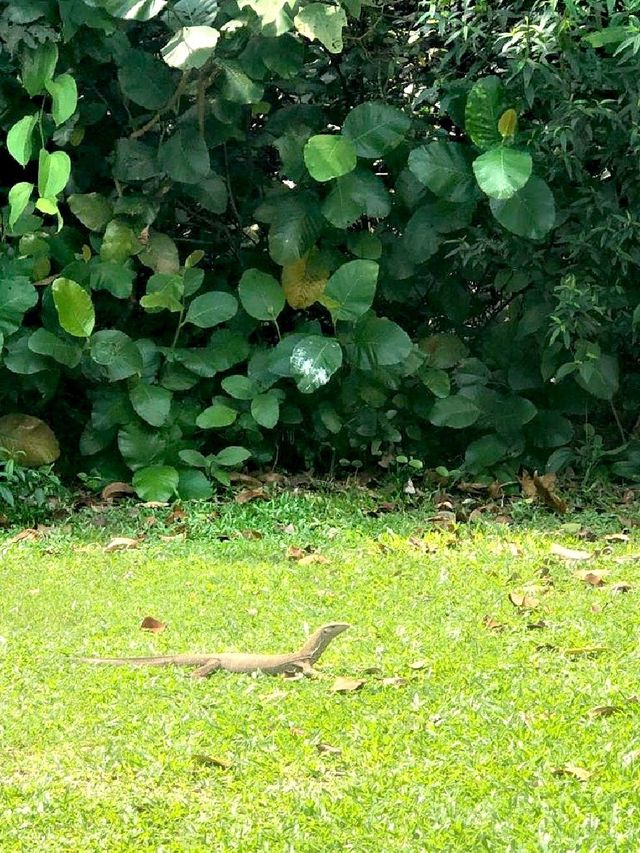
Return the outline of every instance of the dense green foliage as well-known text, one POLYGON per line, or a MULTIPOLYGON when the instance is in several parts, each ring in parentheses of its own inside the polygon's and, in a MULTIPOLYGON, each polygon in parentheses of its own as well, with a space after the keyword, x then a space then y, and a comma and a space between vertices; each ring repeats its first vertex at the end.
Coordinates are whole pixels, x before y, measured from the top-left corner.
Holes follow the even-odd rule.
POLYGON ((605 460, 622 476, 640 476, 640 450, 634 443, 640 390, 635 333, 638 301, 638 147, 637 2, 379 3, 356 0, 25 0, 0 6, 4 207, 0 275, 0 408, 40 416, 55 428, 70 468, 107 478, 132 476, 139 495, 201 497, 245 460, 328 467, 340 460, 386 463, 398 453, 481 476, 512 480, 520 466, 591 470, 605 460))

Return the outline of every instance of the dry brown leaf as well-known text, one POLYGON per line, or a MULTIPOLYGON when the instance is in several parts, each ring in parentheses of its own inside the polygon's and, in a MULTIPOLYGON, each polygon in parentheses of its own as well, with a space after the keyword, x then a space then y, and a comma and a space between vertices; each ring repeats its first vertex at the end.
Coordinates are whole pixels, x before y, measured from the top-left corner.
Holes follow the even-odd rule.
POLYGON ((141 540, 136 538, 120 537, 115 537, 105 546, 104 550, 108 552, 133 549, 138 548, 141 540))
POLYGON ((592 718, 604 717, 608 717, 621 712, 623 710, 619 706, 609 705, 605 705, 599 706, 593 708, 588 711, 587 715, 592 718))
POLYGON ((257 477, 240 472, 229 472, 229 479, 231 483, 241 483, 250 488, 261 488, 263 484, 257 477))
POLYGON ((339 748, 326 743, 321 742, 315 745, 320 754, 341 755, 343 750, 339 748))
POLYGON ((331 561, 327 557, 316 553, 312 553, 305 556, 298 560, 298 564, 302 566, 312 565, 317 564, 327 564, 331 561))
POLYGON ((234 499, 236 503, 243 504, 255 500, 266 500, 269 496, 263 488, 258 488, 254 489, 246 489, 236 494, 234 499))
POLYGON ((414 670, 420 670, 425 669, 429 667, 429 662, 426 660, 418 660, 409 664, 410 668, 414 670))
POLYGON ((513 523, 513 519, 512 516, 504 514, 499 514, 494 517, 493 521, 497 524, 501 524, 508 525, 513 523))
POLYGON ((605 570, 595 570, 591 571, 577 571, 573 573, 573 576, 587 584, 596 587, 606 585, 605 576, 609 573, 605 570))
POLYGON ((290 523, 286 525, 285 525, 281 528, 282 532, 288 535, 294 535, 296 532, 296 526, 290 523))
POLYGON ((343 692, 351 692, 359 690, 365 684, 365 680, 363 679, 348 677, 337 677, 334 682, 331 688, 332 692, 342 693, 343 692))
POLYGON ((524 496, 528 498, 537 498, 537 492, 535 484, 530 474, 525 470, 520 478, 521 489, 524 496))
POLYGON ((593 772, 569 762, 562 767, 552 770, 554 776, 570 776, 582 782, 586 782, 593 774, 593 772))
POLYGON ((484 617, 483 622, 484 626, 489 630, 502 630, 505 626, 494 618, 487 615, 484 617))
POLYGON ((528 623, 526 627, 530 630, 543 629, 549 626, 544 620, 539 620, 537 621, 528 623))
POLYGON ((602 607, 601 605, 597 603, 593 603, 590 608, 591 612, 598 613, 602 612, 602 607))
POLYGON ((260 482, 267 484, 271 484, 282 483, 286 478, 281 474, 272 471, 270 472, 265 472, 258 475, 257 478, 260 482))
POLYGON ((176 507, 169 513, 165 519, 165 524, 168 525, 176 523, 178 521, 182 521, 187 518, 187 514, 181 507, 176 507))
POLYGON ((286 551, 286 555, 288 559, 295 560, 300 560, 307 555, 306 550, 300 547, 296 546, 289 546, 286 551))
POLYGON ((241 531, 240 535, 247 540, 259 540, 263 538, 263 533, 258 530, 252 529, 247 529, 241 531))
POLYGON ((156 509, 168 507, 169 503, 165 501, 147 501, 140 504, 140 507, 145 508, 152 509, 156 509))
POLYGON ((535 609, 539 604, 538 599, 523 593, 509 592, 509 599, 514 606, 520 609, 535 609))
POLYGON ((620 581, 615 584, 611 587, 612 592, 617 593, 624 593, 629 592, 632 588, 632 584, 624 581, 620 581))
POLYGON ((533 481, 537 495, 548 507, 560 514, 565 514, 568 508, 566 502, 553 491, 556 482, 556 478, 555 474, 551 474, 539 475, 534 472, 533 481))
POLYGON ((400 687, 405 686, 409 683, 408 679, 400 676, 395 676, 391 677, 385 677, 382 681, 382 685, 386 687, 400 687))
POLYGON ((570 549, 556 543, 553 543, 551 547, 551 554, 568 561, 581 561, 591 559, 592 555, 590 552, 574 549, 570 549))
POLYGON ((135 494, 135 489, 129 484, 121 481, 117 481, 109 484, 103 488, 100 495, 102 500, 110 502, 117 498, 133 495, 135 494))
POLYGON ((202 754, 197 754, 193 756, 193 761, 198 765, 206 767, 213 767, 225 770, 230 770, 233 766, 233 762, 223 758, 215 756, 210 756, 202 754))
POLYGON ((140 626, 140 629, 154 633, 161 633, 167 628, 167 624, 150 616, 146 616, 143 620, 140 626))
POLYGON ((26 528, 21 531, 6 541, 4 545, 9 545, 17 543, 23 541, 30 541, 39 538, 40 534, 36 529, 32 528, 26 528))
POLYGON ((362 511, 364 515, 375 518, 379 517, 381 515, 395 512, 397 508, 396 504, 389 502, 384 502, 372 509, 362 511))
POLYGON ((441 527, 448 530, 452 530, 456 527, 457 521, 456 513, 451 511, 441 510, 435 515, 428 518, 427 521, 435 526, 441 527))

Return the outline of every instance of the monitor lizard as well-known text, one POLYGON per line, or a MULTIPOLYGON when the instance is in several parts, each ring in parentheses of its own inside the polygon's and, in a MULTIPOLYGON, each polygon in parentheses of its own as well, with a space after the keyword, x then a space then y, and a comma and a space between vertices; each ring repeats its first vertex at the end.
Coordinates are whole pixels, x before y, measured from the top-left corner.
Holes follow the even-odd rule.
POLYGON ((331 641, 338 635, 350 627, 348 623, 336 622, 323 625, 313 633, 297 652, 285 654, 258 654, 227 652, 216 654, 186 654, 125 658, 111 658, 83 657, 76 659, 84 663, 103 665, 158 666, 194 666, 198 668, 191 675, 195 678, 204 678, 218 670, 224 670, 236 673, 248 673, 261 672, 272 675, 283 673, 290 674, 300 672, 306 675, 313 675, 313 664, 317 661, 331 641))

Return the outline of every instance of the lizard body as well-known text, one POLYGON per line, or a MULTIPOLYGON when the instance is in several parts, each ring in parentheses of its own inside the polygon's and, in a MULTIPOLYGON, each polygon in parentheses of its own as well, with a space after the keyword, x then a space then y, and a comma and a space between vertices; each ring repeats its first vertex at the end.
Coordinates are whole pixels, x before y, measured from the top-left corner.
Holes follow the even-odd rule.
POLYGON ((79 658, 80 662, 101 665, 159 666, 198 666, 192 677, 203 678, 220 669, 237 673, 263 672, 267 674, 296 673, 312 674, 312 667, 333 639, 349 627, 347 623, 329 623, 316 630, 297 652, 286 654, 258 654, 229 652, 214 654, 191 655, 186 654, 125 658, 79 658))

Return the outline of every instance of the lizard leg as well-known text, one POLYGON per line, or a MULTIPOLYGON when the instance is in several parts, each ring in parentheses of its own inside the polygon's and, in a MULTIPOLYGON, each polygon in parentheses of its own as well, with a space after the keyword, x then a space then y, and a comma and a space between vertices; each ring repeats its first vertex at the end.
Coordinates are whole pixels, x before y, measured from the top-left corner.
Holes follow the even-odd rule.
POLYGON ((308 660, 301 661, 301 670, 303 675, 311 677, 317 675, 313 668, 311 664, 308 660))
POLYGON ((191 675, 192 678, 203 678, 207 677, 217 670, 221 669, 221 664, 220 660, 216 658, 204 665, 195 670, 191 675))

